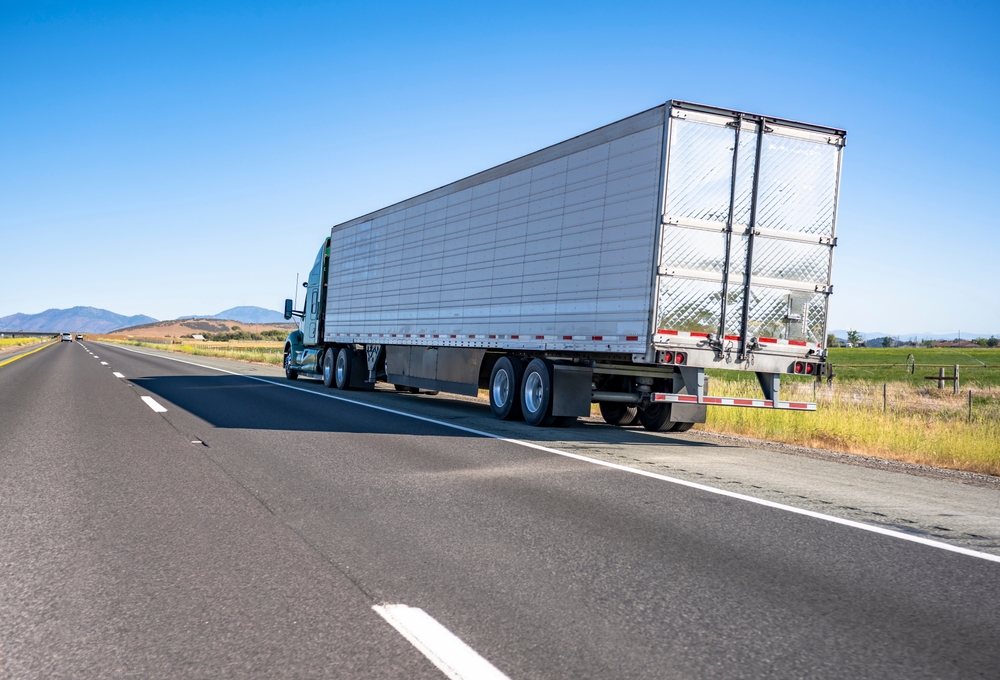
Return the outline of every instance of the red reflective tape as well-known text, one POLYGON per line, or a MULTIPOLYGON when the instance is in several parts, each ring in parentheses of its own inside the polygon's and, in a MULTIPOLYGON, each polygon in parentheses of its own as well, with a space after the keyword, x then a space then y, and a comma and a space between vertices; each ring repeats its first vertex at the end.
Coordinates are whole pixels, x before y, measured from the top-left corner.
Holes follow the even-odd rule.
POLYGON ((638 336, 626 336, 626 341, 638 341, 638 336))
POLYGON ((456 338, 457 336, 453 334, 449 336, 451 337, 449 338, 456 338))
POLYGON ((424 338, 425 336, 424 334, 420 334, 419 336, 420 338, 424 338))
POLYGON ((603 340, 603 336, 592 336, 592 340, 595 341, 601 341, 603 340))
POLYGON ((653 401, 666 401, 666 394, 654 393, 652 397, 653 401))
POLYGON ((468 336, 470 339, 475 339, 476 337, 476 335, 474 334, 472 334, 468 336))
POLYGON ((565 340, 571 340, 573 339, 572 336, 562 336, 562 339, 565 340))
POLYGON ((537 340, 544 340, 545 336, 543 335, 536 335, 535 338, 537 340))
POLYGON ((804 341, 789 340, 788 343, 790 345, 802 346, 806 346, 807 343, 804 341))
POLYGON ((496 339, 497 336, 494 334, 492 334, 487 337, 490 339, 496 339))
POLYGON ((510 335, 511 339, 519 339, 519 335, 510 335))
POLYGON ((702 400, 703 403, 712 404, 722 404, 724 403, 722 398, 712 397, 703 397, 702 400))
POLYGON ((733 399, 733 404, 741 406, 754 406, 754 400, 750 399, 733 399))
POLYGON ((802 403, 789 403, 788 406, 793 409, 808 409, 809 405, 810 404, 802 403))
POLYGON ((677 400, 684 402, 697 402, 697 396, 689 395, 677 395, 677 400))
POLYGON ((699 337, 708 338, 709 334, 708 333, 696 332, 691 332, 688 334, 692 337, 699 337))
POLYGON ((765 407, 772 407, 774 406, 774 402, 772 401, 764 401, 763 403, 765 407))
POLYGON ((411 336, 411 334, 405 334, 405 336, 403 337, 410 338, 411 336))
POLYGON ((674 335, 678 335, 678 331, 674 330, 658 330, 657 333, 660 334, 674 335))
POLYGON ((739 341, 741 337, 737 336, 728 335, 724 336, 725 341, 726 340, 733 341, 739 341))
POLYGON ((761 337, 757 339, 759 342, 776 343, 777 343, 777 340, 773 338, 769 338, 761 337))

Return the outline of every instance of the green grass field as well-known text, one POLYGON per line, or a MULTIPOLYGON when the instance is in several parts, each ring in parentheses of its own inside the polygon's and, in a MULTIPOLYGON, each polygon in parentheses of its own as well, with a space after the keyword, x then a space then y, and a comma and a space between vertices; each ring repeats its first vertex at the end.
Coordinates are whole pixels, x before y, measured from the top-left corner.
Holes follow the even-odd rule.
MULTIPOLYGON (((782 398, 817 402, 817 412, 795 412, 742 408, 710 408, 707 422, 700 429, 756 438, 991 474, 1000 476, 1000 349, 835 348, 829 351, 836 375, 832 387, 812 379, 782 376, 782 398), (955 395, 950 382, 938 390, 936 380, 925 380, 924 376, 937 376, 939 366, 946 366, 946 375, 951 376, 954 363, 960 366, 960 393, 955 395), (906 356, 912 353, 916 362, 913 373, 906 372, 906 356), (969 412, 969 389, 973 393, 969 412)), ((754 375, 735 371, 710 370, 709 393, 720 396, 762 396, 754 375)))

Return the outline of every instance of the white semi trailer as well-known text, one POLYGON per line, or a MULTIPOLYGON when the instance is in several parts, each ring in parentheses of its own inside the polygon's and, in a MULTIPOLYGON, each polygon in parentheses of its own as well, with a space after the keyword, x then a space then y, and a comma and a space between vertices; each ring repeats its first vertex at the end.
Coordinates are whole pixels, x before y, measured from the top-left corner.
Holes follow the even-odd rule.
POLYGON ((707 405, 814 410, 816 405, 779 400, 781 374, 823 375, 825 347, 844 130, 671 100, 665 104, 334 227, 320 249, 308 280, 304 310, 286 300, 285 317, 301 316, 300 328, 289 335, 283 352, 287 377, 310 374, 339 389, 370 388, 382 380, 408 391, 431 390, 473 395, 486 388, 494 416, 542 425, 568 425, 598 402, 605 421, 623 426, 638 420, 646 429, 682 431, 705 419, 707 405), (704 393, 706 367, 755 372, 763 391, 760 399, 717 398, 704 393))

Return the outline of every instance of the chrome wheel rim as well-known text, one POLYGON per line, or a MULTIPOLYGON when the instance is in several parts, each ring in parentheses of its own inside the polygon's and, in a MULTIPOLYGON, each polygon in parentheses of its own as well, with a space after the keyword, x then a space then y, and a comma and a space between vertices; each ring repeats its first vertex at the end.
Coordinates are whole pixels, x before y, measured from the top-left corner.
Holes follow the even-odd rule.
POLYGON ((341 352, 338 356, 336 366, 336 376, 338 383, 344 384, 343 383, 345 379, 346 367, 346 356, 341 352))
POLYGON ((543 389, 542 378, 536 371, 532 371, 528 376, 525 382, 525 404, 527 408, 531 413, 535 413, 539 411, 541 407, 543 398, 543 389))
POLYGON ((499 370, 495 377, 492 392, 494 403, 497 407, 502 408, 506 405, 510 394, 510 379, 506 370, 499 370))
POLYGON ((332 370, 331 363, 332 363, 329 359, 329 354, 325 358, 323 368, 324 378, 326 382, 330 382, 332 374, 332 370))

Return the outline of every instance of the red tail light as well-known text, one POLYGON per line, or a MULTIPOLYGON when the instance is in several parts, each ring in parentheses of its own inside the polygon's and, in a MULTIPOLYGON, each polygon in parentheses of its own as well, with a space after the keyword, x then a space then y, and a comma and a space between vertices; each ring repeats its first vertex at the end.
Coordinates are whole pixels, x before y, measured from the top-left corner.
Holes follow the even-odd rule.
POLYGON ((810 375, 814 373, 815 368, 813 364, 806 364, 806 373, 810 375))
POLYGON ((686 355, 680 352, 677 352, 675 356, 675 361, 677 364, 681 364, 685 363, 686 359, 686 355))
POLYGON ((795 362, 793 370, 795 374, 801 374, 805 371, 805 366, 803 362, 795 362))

